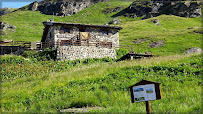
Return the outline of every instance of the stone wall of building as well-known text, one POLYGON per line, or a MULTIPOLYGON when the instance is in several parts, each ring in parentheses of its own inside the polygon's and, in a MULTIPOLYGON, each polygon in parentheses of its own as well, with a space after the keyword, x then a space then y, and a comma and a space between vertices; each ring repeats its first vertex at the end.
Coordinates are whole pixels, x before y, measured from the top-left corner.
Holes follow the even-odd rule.
POLYGON ((57 49, 57 59, 60 60, 74 60, 78 59, 95 58, 108 58, 106 57, 112 58, 116 58, 116 53, 115 49, 111 48, 103 48, 91 46, 87 47, 88 46, 59 46, 57 49))
MULTIPOLYGON (((110 31, 111 31, 111 35, 101 34, 100 33, 101 30, 98 28, 87 28, 84 30, 90 30, 89 33, 90 33, 90 37, 89 41, 92 42, 112 42, 112 47, 117 48, 119 48, 119 32, 117 30, 113 29, 107 30, 110 31)), ((73 32, 71 34, 69 33, 60 34, 60 30, 61 26, 55 26, 53 27, 54 35, 54 42, 60 42, 62 40, 78 40, 80 33, 79 28, 73 27, 71 28, 73 32)))
POLYGON ((81 29, 81 28, 74 27, 65 25, 61 26, 60 25, 56 25, 50 27, 46 36, 46 42, 54 42, 49 44, 48 48, 49 47, 57 49, 57 59, 60 60, 74 60, 78 59, 95 58, 105 58, 107 57, 112 58, 116 58, 116 54, 115 49, 119 49, 119 33, 117 29, 109 29, 111 28, 105 29, 100 28, 88 27, 83 28, 82 32, 86 32, 90 35, 87 40, 83 40, 80 35, 81 29))

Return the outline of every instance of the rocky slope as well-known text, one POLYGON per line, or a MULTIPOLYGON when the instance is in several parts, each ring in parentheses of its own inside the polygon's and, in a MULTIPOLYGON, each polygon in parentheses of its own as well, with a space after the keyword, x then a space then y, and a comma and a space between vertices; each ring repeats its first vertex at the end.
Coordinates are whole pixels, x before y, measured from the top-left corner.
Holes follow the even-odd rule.
POLYGON ((0 16, 5 15, 9 13, 11 13, 14 8, 0 8, 0 16))
POLYGON ((115 15, 114 16, 114 17, 123 15, 126 17, 134 18, 135 17, 143 17, 143 19, 154 17, 162 14, 173 15, 184 17, 199 17, 201 14, 201 2, 147 2, 149 1, 140 2, 134 1, 130 6, 119 13, 115 15))
POLYGON ((15 32, 16 28, 16 26, 12 25, 8 24, 10 23, 0 22, 0 35, 7 35, 7 32, 5 31, 9 30, 11 32, 15 32))
POLYGON ((39 11, 44 14, 49 15, 53 15, 53 11, 54 13, 54 15, 59 16, 69 16, 74 14, 92 5, 94 4, 92 3, 102 2, 109 1, 107 0, 68 0, 64 1, 66 0, 62 0, 60 1, 55 2, 51 1, 44 1, 38 2, 36 1, 30 4, 28 8, 30 10, 35 11, 39 11))

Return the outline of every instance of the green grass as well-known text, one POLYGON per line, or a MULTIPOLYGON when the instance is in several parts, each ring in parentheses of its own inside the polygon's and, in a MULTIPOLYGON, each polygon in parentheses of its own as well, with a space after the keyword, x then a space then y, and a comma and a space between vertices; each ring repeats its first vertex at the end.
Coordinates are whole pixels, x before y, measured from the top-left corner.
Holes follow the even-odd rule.
MULTIPOLYGON (((121 19, 122 24, 116 25, 124 28, 120 32, 120 45, 124 45, 125 49, 126 48, 132 49, 132 46, 134 46, 134 51, 138 53, 142 53, 150 51, 155 55, 167 55, 180 54, 189 48, 194 47, 201 47, 200 38, 201 40, 201 35, 192 31, 199 30, 201 25, 201 21, 200 17, 198 18, 186 18, 182 17, 165 15, 160 16, 149 19, 144 20, 140 20, 140 18, 130 18, 122 16, 118 17, 114 17, 121 19), (156 42, 159 41, 164 41, 166 45, 160 47, 154 48, 150 48, 149 45, 152 42, 156 42), (134 41, 142 38, 146 38, 149 39, 140 44, 135 44, 134 41), (162 25, 158 26, 153 24, 151 21, 153 19, 158 19, 162 25), (200 27, 198 28, 187 29, 192 27, 200 27)), ((19 10, 10 14, 2 16, 2 20, 8 23, 17 27, 16 32, 11 32, 7 31, 8 35, 2 37, 2 39, 11 39, 17 41, 40 41, 42 36, 43 30, 43 26, 42 22, 53 18, 51 15, 44 15, 39 12, 35 11, 29 11, 25 10, 19 10), (28 19, 30 21, 24 21, 28 19)), ((79 23, 98 24, 102 25, 108 22, 114 18, 112 16, 119 12, 114 12, 107 14, 102 13, 102 11, 120 6, 120 7, 127 8, 132 2, 119 1, 121 2, 109 2, 99 3, 94 5, 79 12, 72 16, 63 17, 59 17, 55 16, 55 21, 79 23)))
POLYGON ((162 57, 129 61, 123 61, 116 63, 97 63, 89 65, 79 65, 71 68, 67 68, 65 72, 61 73, 46 73, 42 75, 27 77, 14 80, 2 83, 2 112, 56 112, 62 109, 67 108, 75 107, 98 106, 103 107, 103 110, 98 110, 95 112, 141 112, 145 113, 145 106, 144 102, 136 103, 131 104, 130 97, 130 93, 128 87, 143 79, 159 82, 161 83, 162 100, 151 101, 151 108, 152 112, 162 112, 173 113, 186 112, 190 113, 194 112, 199 113, 201 112, 201 99, 200 95, 201 91, 201 72, 202 64, 200 59, 201 55, 193 56, 176 56, 162 57))
POLYGON ((199 34, 194 32, 192 32, 198 28, 189 29, 187 28, 194 27, 199 27, 199 29, 201 25, 200 18, 186 18, 174 16, 163 15, 149 19, 138 21, 128 22, 124 24, 119 25, 124 28, 120 31, 120 45, 123 45, 134 46, 135 53, 136 52, 141 52, 143 53, 147 51, 151 51, 153 54, 158 55, 165 55, 178 54, 182 53, 187 49, 191 47, 201 47, 201 34, 199 34), (164 46, 159 47, 155 48, 150 48, 149 45, 152 42, 156 42, 158 41, 164 41, 166 45, 164 46), (147 40, 140 44, 136 44, 132 42, 142 38, 147 38, 147 40), (158 26, 154 24, 150 21, 154 19, 159 19, 159 20, 162 25, 158 26))
MULTIPOLYGON (((2 16, 2 21, 5 22, 6 22, 17 27, 16 32, 11 32, 7 31, 8 35, 6 36, 2 36, 2 39, 11 39, 17 41, 40 41, 42 36, 44 26, 43 28, 43 26, 42 22, 53 18, 54 17, 50 15, 46 15, 42 14, 38 11, 31 11, 25 10, 26 8, 25 6, 24 10, 22 9, 15 12, 11 13, 7 15, 2 16)), ((103 3, 99 3, 92 6, 88 8, 83 10, 72 16, 62 17, 55 16, 54 19, 55 21, 66 22, 81 23, 102 24, 102 25, 109 22, 112 18, 111 16, 115 14, 117 12, 115 12, 108 14, 103 14, 102 11, 108 8, 114 8, 118 6, 125 8, 129 6, 131 2, 107 2, 103 3)))
POLYGON ((18 56, 8 55, 10 56, 2 56, 1 59, 0 63, 1 65, 1 76, 2 82, 15 80, 16 79, 28 77, 37 76, 44 74, 50 73, 63 72, 73 67, 87 64, 88 65, 95 63, 102 63, 108 62, 112 62, 116 61, 110 58, 106 58, 98 59, 98 58, 78 60, 68 61, 54 61, 52 58, 51 60, 48 54, 47 58, 48 56, 48 60, 45 55, 41 57, 39 56, 34 57, 35 55, 36 54, 31 55, 29 52, 30 56, 34 56, 26 59, 24 57, 18 56))

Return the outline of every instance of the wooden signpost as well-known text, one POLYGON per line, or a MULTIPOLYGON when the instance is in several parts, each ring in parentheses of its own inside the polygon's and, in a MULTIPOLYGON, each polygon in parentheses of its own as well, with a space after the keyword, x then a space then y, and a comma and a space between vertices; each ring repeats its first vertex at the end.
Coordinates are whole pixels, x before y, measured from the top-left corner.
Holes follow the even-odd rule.
POLYGON ((129 87, 131 92, 131 101, 132 103, 136 102, 140 102, 145 101, 146 103, 146 110, 147 114, 151 114, 150 103, 149 101, 154 100, 162 99, 161 98, 160 83, 144 80, 141 81, 129 87))

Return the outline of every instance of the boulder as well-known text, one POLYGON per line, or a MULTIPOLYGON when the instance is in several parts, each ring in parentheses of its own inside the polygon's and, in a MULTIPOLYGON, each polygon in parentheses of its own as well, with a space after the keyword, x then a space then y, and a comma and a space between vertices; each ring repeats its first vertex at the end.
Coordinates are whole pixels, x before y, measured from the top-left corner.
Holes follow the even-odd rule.
POLYGON ((162 41, 158 41, 160 42, 154 42, 150 43, 149 47, 152 48, 160 47, 161 46, 162 46, 166 44, 162 41))
POLYGON ((119 19, 113 19, 107 24, 120 24, 121 22, 121 20, 119 19))
POLYGON ((16 26, 12 25, 9 24, 4 22, 0 22, 0 31, 5 31, 9 29, 16 29, 16 26))
POLYGON ((155 19, 151 20, 152 23, 156 25, 161 25, 161 22, 160 24, 159 19, 155 19))
POLYGON ((185 51, 184 54, 200 54, 202 50, 201 49, 197 47, 192 47, 194 48, 190 48, 185 51))
POLYGON ((39 5, 37 1, 34 2, 29 5, 28 11, 29 10, 36 11, 38 7, 38 5, 39 5))

